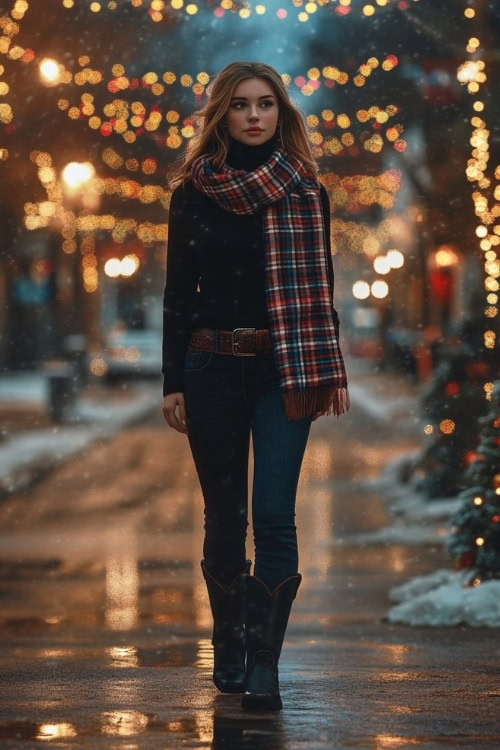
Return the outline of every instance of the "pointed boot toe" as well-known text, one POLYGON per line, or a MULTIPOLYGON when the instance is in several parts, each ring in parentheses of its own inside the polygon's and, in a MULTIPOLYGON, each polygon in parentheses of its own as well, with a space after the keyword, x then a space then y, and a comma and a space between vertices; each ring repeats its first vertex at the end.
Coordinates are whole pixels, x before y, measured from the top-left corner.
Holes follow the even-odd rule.
POLYGON ((274 662, 273 654, 266 652, 262 652, 256 655, 253 668, 246 682, 246 688, 241 701, 241 706, 246 709, 263 710, 261 709, 274 710, 282 710, 282 704, 279 687, 278 669, 274 662))

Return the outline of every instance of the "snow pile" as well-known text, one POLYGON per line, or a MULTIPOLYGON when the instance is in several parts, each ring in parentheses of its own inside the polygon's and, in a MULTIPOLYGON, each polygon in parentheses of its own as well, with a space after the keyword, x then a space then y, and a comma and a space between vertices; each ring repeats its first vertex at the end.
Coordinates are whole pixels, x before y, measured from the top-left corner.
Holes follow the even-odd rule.
MULTIPOLYGON (((458 510, 463 502, 457 497, 446 497, 429 499, 416 489, 418 475, 408 476, 409 469, 419 453, 407 453, 386 463, 378 477, 367 480, 362 480, 356 484, 358 488, 380 493, 381 497, 386 500, 388 509, 392 516, 405 521, 410 529, 413 523, 431 524, 437 521, 442 522, 451 518, 458 510)), ((427 530, 424 534, 413 537, 412 544, 417 544, 417 536, 421 537, 424 544, 428 542, 432 536, 432 530, 427 530)), ((443 529, 437 529, 437 541, 442 541, 443 529)), ((399 533, 391 530, 395 527, 388 527, 388 533, 399 533)))
POLYGON ((421 420, 418 415, 418 404, 415 396, 403 396, 398 398, 393 395, 383 399, 383 394, 378 391, 374 394, 373 389, 359 381, 350 381, 349 390, 351 402, 363 410, 372 418, 382 423, 391 424, 398 418, 402 418, 401 431, 410 434, 417 434, 421 420))
POLYGON ((463 624, 474 626, 500 627, 500 580, 486 580, 475 586, 466 585, 471 577, 471 569, 465 569, 458 571, 440 569, 428 575, 415 577, 404 584, 390 589, 389 594, 390 601, 399 603, 390 608, 385 619, 390 622, 414 625, 445 626, 463 624))
POLYGON ((353 544, 374 544, 387 545, 392 544, 396 545, 417 546, 426 545, 443 544, 449 532, 448 529, 442 526, 432 526, 421 524, 411 524, 396 522, 393 525, 366 532, 335 537, 332 541, 332 545, 353 544))
POLYGON ((158 395, 158 387, 153 384, 130 389, 129 400, 118 399, 114 402, 110 397, 106 403, 94 403, 90 400, 83 398, 75 404, 72 420, 72 424, 44 428, 14 435, 2 442, 0 454, 0 493, 17 491, 27 486, 34 476, 83 450, 95 441, 106 439, 122 429, 146 416, 155 408, 160 409, 161 399, 158 395))

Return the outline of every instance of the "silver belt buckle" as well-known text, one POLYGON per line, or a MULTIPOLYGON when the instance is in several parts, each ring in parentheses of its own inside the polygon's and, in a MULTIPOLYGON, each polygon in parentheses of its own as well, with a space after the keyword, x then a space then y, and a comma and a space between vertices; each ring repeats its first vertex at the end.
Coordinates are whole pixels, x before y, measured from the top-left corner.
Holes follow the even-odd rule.
POLYGON ((254 331, 257 329, 255 328, 239 328, 233 329, 232 334, 232 354, 239 356, 255 356, 257 352, 240 352, 235 350, 235 346, 236 346, 241 342, 235 341, 234 337, 236 332, 241 331, 254 331))

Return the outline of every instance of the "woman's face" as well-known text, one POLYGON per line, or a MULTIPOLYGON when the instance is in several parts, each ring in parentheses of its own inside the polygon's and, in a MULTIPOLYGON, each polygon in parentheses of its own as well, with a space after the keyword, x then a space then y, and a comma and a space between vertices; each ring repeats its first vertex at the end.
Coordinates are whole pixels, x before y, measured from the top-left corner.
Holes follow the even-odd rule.
POLYGON ((254 77, 240 82, 235 89, 226 115, 227 131, 235 140, 251 145, 259 145, 270 139, 275 133, 277 125, 279 112, 278 101, 271 86, 265 80, 254 77), (259 132, 249 132, 251 127, 260 128, 259 132))

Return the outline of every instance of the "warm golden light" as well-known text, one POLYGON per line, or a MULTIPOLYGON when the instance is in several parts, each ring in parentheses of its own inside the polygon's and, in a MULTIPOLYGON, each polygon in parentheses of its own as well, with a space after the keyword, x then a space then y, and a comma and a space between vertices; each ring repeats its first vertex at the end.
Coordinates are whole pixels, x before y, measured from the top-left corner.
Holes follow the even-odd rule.
POLYGON ((457 265, 458 259, 457 255, 449 248, 445 246, 441 246, 436 252, 435 259, 437 266, 444 267, 450 266, 457 265))
POLYGON ((388 260, 386 256, 378 256, 374 259, 373 264, 374 268, 377 273, 384 274, 389 273, 391 267, 388 260))
POLYGON ((370 294, 370 287, 368 283, 362 280, 358 280, 353 284, 352 289, 353 296, 357 299, 366 299, 370 294))
POLYGON ((65 183, 72 188, 77 188, 93 177, 95 171, 93 165, 89 162, 80 163, 76 162, 69 162, 63 170, 62 177, 65 183))
POLYGON ((138 256, 135 254, 129 254, 123 258, 120 264, 120 272, 122 276, 128 277, 132 276, 134 272, 138 269, 140 264, 138 256))
POLYGON ((455 428, 455 424, 453 420, 449 419, 445 419, 440 422, 439 427, 442 433, 445 434, 452 434, 455 428))
POLYGON ((54 83, 58 81, 60 76, 60 67, 56 60, 50 58, 46 58, 41 61, 39 68, 42 78, 46 81, 50 83, 54 83))
POLYGON ((373 282, 371 286, 371 292, 373 296, 380 299, 386 297, 388 293, 389 289, 388 284, 384 281, 378 280, 373 282))
POLYGON ((105 274, 111 278, 116 278, 120 275, 121 271, 121 263, 120 259, 116 258, 112 258, 107 260, 104 267, 105 274))

